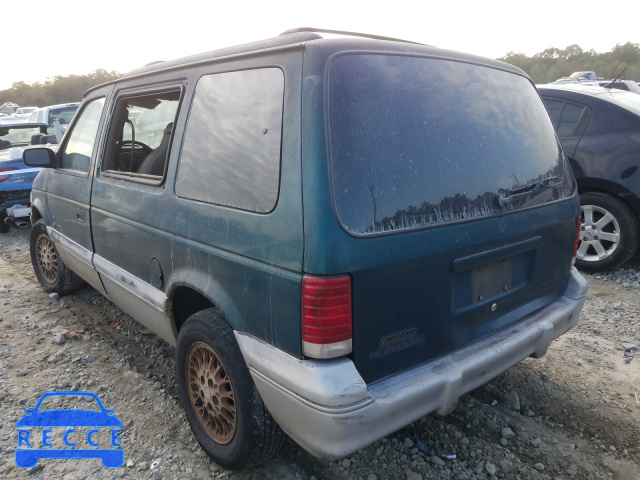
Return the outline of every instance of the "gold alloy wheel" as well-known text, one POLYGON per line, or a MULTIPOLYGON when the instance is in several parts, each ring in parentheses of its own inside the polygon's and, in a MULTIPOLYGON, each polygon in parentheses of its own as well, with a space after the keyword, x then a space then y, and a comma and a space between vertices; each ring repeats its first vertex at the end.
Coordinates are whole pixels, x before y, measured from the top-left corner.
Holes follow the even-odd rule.
POLYGON ((44 234, 39 234, 35 243, 35 249, 38 268, 47 283, 54 284, 58 278, 58 264, 57 253, 53 243, 49 237, 44 234))
POLYGON ((186 360, 186 370, 188 394, 199 422, 213 440, 219 444, 227 444, 233 439, 237 424, 237 416, 233 389, 223 364, 216 354, 207 344, 199 342, 190 347, 186 360))

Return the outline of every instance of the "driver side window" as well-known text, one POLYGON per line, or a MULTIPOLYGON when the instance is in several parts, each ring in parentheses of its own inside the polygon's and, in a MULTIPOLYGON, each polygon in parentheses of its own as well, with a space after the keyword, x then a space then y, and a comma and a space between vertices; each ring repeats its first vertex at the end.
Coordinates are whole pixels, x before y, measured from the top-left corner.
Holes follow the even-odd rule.
POLYGON ((123 175, 140 179, 160 180, 164 175, 174 123, 177 113, 181 92, 179 88, 163 91, 122 97, 117 101, 114 113, 102 170, 108 174, 123 175))

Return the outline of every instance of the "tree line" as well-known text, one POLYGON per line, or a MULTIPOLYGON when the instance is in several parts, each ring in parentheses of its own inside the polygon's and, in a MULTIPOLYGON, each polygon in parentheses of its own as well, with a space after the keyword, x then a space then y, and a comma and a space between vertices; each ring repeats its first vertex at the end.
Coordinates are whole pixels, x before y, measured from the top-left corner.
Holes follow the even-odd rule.
MULTIPOLYGON (((640 81, 640 44, 628 42, 622 45, 618 43, 610 52, 598 53, 593 50, 584 51, 577 45, 571 45, 563 49, 549 48, 531 57, 518 53, 511 52, 498 59, 520 68, 530 75, 533 81, 540 84, 552 82, 576 71, 590 70, 607 79, 613 79, 626 67, 621 79, 640 81)), ((80 101, 84 92, 89 88, 120 77, 120 72, 100 69, 86 75, 55 76, 43 82, 29 83, 22 81, 13 83, 11 88, 0 91, 0 105, 6 102, 12 102, 22 106, 41 106, 80 101)))
POLYGON ((378 233, 404 229, 417 228, 437 224, 474 218, 525 206, 530 202, 532 197, 538 195, 547 200, 551 198, 565 198, 571 194, 573 190, 571 185, 564 182, 564 176, 565 165, 562 158, 559 154, 557 163, 543 174, 530 179, 523 184, 514 185, 511 189, 507 188, 500 188, 495 192, 488 191, 474 199, 459 193, 443 198, 437 204, 425 201, 418 206, 413 205, 397 210, 393 216, 386 216, 381 220, 375 219, 375 210, 373 224, 366 229, 364 233, 378 233), (516 189, 538 184, 539 188, 532 189, 515 195, 516 189), (499 207, 499 196, 512 198, 505 206, 499 207))
POLYGON ((611 51, 604 53, 598 53, 593 50, 584 51, 577 45, 571 45, 563 49, 549 48, 531 57, 518 53, 511 52, 499 59, 520 68, 530 75, 533 81, 538 84, 548 83, 567 76, 576 71, 595 71, 597 75, 606 79, 614 79, 626 66, 626 69, 620 78, 640 82, 640 44, 628 42, 622 45, 618 43, 611 51))
POLYGON ((9 102, 15 103, 21 106, 36 106, 40 107, 50 105, 73 102, 79 102, 86 90, 97 85, 119 78, 121 74, 115 71, 108 71, 99 69, 85 75, 55 76, 43 82, 37 82, 29 84, 23 81, 13 83, 10 89, 0 90, 0 105, 9 102))

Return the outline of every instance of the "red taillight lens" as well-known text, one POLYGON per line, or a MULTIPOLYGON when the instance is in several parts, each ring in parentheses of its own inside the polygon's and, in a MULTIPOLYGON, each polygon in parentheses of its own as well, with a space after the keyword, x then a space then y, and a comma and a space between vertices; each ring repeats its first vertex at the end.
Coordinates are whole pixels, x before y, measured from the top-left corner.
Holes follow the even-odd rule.
MULTIPOLYGON (((0 167, 0 172, 9 171, 14 171, 19 169, 12 167, 11 167, 0 167)), ((9 177, 8 175, 4 175, 0 174, 0 182, 2 182, 8 179, 9 177)))
POLYGON ((305 276, 302 280, 302 310, 301 314, 303 351, 305 355, 314 358, 333 358, 347 354, 352 351, 352 316, 351 293, 351 278, 347 275, 331 277, 317 277, 305 276))
POLYGON ((572 265, 574 265, 576 261, 578 248, 579 244, 581 227, 582 220, 581 216, 578 216, 577 221, 576 232, 574 242, 573 254, 572 259, 572 265))

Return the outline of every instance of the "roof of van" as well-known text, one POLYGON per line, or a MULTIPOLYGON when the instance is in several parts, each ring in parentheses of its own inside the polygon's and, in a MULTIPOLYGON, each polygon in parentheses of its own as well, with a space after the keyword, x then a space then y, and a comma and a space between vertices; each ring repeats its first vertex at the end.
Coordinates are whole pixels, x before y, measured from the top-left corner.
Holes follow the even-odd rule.
POLYGON ((166 61, 154 62, 126 73, 121 77, 124 78, 168 68, 200 62, 217 58, 256 51, 293 44, 324 38, 316 33, 306 32, 300 32, 298 33, 284 34, 273 38, 224 48, 180 58, 166 61))
MULTIPOLYGON (((300 45, 311 41, 326 39, 321 33, 350 37, 350 41, 386 41, 422 48, 431 48, 446 56, 451 55, 468 57, 469 60, 473 60, 492 65, 527 76, 522 70, 514 66, 496 60, 480 57, 462 52, 456 52, 416 42, 394 38, 375 35, 351 32, 304 27, 285 31, 277 37, 223 48, 176 59, 165 61, 152 62, 144 66, 130 71, 122 75, 121 79, 130 78, 159 71, 171 69, 213 60, 214 59, 267 50, 273 48, 300 45)), ((118 82, 120 78, 105 83, 109 84, 118 82)), ((88 89, 88 92, 100 87, 101 85, 88 89)))

